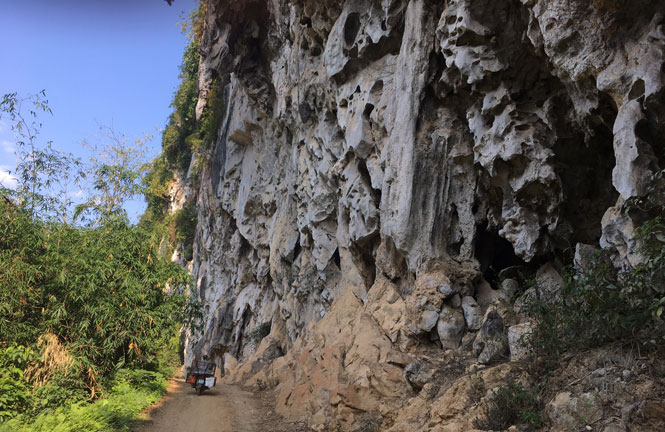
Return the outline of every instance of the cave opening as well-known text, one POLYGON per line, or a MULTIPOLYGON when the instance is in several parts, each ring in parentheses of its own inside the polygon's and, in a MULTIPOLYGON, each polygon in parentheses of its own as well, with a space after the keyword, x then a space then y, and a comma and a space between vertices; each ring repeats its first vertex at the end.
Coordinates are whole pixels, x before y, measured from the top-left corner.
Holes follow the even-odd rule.
POLYGON ((659 166, 665 166, 665 131, 660 125, 657 118, 651 113, 645 111, 645 118, 638 122, 635 127, 635 133, 637 137, 648 144, 655 157, 658 161, 659 166))
POLYGON ((375 107, 373 104, 369 103, 368 102, 365 106, 363 113, 363 117, 368 121, 372 112, 375 107))
POLYGON ((360 29, 360 17, 359 13, 354 13, 349 14, 346 21, 344 25, 344 40, 347 45, 352 45, 360 29))
POLYGON ((600 93, 598 108, 592 111, 589 123, 592 135, 585 137, 582 133, 563 135, 557 140, 553 148, 555 155, 554 161, 563 189, 564 199, 562 203, 561 214, 557 229, 552 233, 551 238, 554 249, 566 261, 571 262, 576 243, 597 245, 601 235, 601 221, 605 211, 616 203, 618 195, 612 184, 612 171, 615 165, 612 128, 617 114, 617 106, 608 94, 600 93))
POLYGON ((293 253, 292 257, 293 257, 291 262, 294 262, 300 254, 302 250, 302 247, 300 241, 300 234, 297 239, 292 253, 293 253))
POLYGON ((336 248, 332 256, 332 259, 335 264, 337 267, 337 268, 341 270, 341 258, 339 252, 339 248, 336 248))
POLYGON ((364 280, 366 288, 369 289, 374 284, 376 277, 376 254, 380 241, 380 235, 377 233, 360 241, 352 242, 350 249, 354 262, 359 269, 364 280))
POLYGON ((484 278, 494 289, 498 289, 500 285, 499 275, 501 271, 509 267, 522 266, 526 265, 525 261, 515 254, 514 248, 510 242, 502 237, 495 231, 488 229, 486 221, 477 228, 475 244, 475 256, 480 265, 480 270, 484 278))

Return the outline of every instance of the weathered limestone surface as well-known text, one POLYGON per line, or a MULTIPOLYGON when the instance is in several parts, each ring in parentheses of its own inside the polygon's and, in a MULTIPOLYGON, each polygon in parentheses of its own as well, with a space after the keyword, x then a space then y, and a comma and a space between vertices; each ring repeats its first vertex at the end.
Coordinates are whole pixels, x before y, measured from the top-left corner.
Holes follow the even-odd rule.
POLYGON ((465 403, 450 392, 473 392, 472 384, 460 381, 440 394, 425 381, 438 375, 421 365, 423 352, 458 350, 474 362, 493 364, 512 357, 522 357, 513 344, 525 326, 507 319, 499 302, 513 300, 526 290, 516 278, 524 268, 548 282, 546 295, 556 295, 561 279, 551 258, 577 244, 613 248, 616 264, 631 265, 640 260, 630 236, 636 223, 621 210, 624 200, 645 194, 651 174, 662 168, 665 118, 665 4, 644 0, 320 0, 210 0, 201 50, 197 115, 201 116, 214 79, 225 89, 225 117, 195 183, 172 193, 180 203, 184 194, 195 197, 199 216, 191 268, 205 312, 202 334, 187 335, 186 357, 208 352, 238 380, 259 379, 277 387, 280 413, 292 419, 309 418, 310 427, 324 431, 336 424, 348 431, 378 415, 385 430, 414 430, 425 425, 434 430, 471 430, 471 420, 456 417, 465 403), (255 329, 270 326, 270 335, 259 345, 255 329), (401 414, 394 410, 401 406, 413 406, 401 414))

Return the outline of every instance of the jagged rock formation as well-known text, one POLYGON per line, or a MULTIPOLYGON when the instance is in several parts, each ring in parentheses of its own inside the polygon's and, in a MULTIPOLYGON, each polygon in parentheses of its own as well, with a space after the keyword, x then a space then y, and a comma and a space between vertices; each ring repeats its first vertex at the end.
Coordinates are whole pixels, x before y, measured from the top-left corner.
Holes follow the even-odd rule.
MULTIPOLYGON (((620 208, 624 200, 644 194, 651 174, 663 167, 665 112, 665 7, 659 1, 587 0, 347 0, 211 0, 208 4, 199 71, 197 115, 201 115, 214 80, 224 88, 226 108, 216 140, 212 143, 192 192, 199 210, 192 268, 199 296, 207 305, 203 334, 188 336, 187 355, 208 351, 227 366, 252 358, 234 370, 236 379, 260 378, 277 385, 280 412, 292 418, 310 418, 310 425, 321 431, 336 423, 349 430, 379 415, 386 430, 414 430, 425 425, 433 430, 471 430, 461 400, 449 401, 474 385, 459 381, 436 398, 426 374, 466 363, 443 349, 462 347, 473 362, 488 363, 525 353, 510 351, 511 341, 525 332, 529 324, 501 313, 501 301, 521 294, 516 267, 545 280, 549 292, 526 295, 556 295, 560 261, 576 244, 614 248, 617 265, 627 265, 639 259, 630 240, 634 223, 620 208), (270 325, 270 335, 257 347, 256 329, 270 325), (401 416, 393 409, 406 404, 413 408, 401 416)), ((511 363, 485 378, 485 385, 515 371, 511 363)))

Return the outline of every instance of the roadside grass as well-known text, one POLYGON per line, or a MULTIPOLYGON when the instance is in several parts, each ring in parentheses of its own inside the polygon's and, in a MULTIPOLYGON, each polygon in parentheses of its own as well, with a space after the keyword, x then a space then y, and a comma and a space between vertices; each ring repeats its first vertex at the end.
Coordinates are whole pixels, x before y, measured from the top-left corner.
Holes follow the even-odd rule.
POLYGON ((23 414, 4 423, 0 424, 0 432, 105 432, 130 431, 135 421, 140 420, 140 413, 147 407, 161 399, 165 393, 168 385, 167 370, 156 372, 139 369, 121 369, 116 374, 112 388, 106 395, 100 398, 93 403, 85 402, 79 402, 50 411, 43 412, 36 417, 23 414))

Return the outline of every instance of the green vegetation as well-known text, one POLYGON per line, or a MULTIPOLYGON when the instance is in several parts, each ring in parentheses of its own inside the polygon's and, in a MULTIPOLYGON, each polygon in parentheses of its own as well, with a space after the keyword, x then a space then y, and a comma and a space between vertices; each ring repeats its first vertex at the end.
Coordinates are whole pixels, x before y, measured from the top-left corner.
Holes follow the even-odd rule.
POLYGON ((162 220, 168 208, 169 202, 169 185, 173 178, 173 173, 169 168, 166 160, 162 155, 153 161, 151 168, 144 179, 144 186, 145 184, 144 194, 147 204, 146 210, 142 217, 142 222, 146 224, 153 225, 162 220))
POLYGON ((144 163, 143 139, 129 144, 127 137, 103 127, 102 146, 89 145, 97 155, 88 164, 39 141, 38 113, 52 115, 45 92, 23 99, 13 92, 0 99, 0 117, 10 120, 17 135, 17 190, 0 188, 0 380, 0 431, 98 431, 127 430, 142 409, 162 396, 173 367, 181 362, 180 332, 182 325, 195 326, 200 316, 200 306, 188 295, 192 278, 182 269, 168 260, 169 248, 184 246, 185 259, 191 260, 197 214, 193 204, 169 215, 169 190, 177 174, 183 179, 194 153, 197 157, 197 174, 209 159, 210 148, 225 113, 226 102, 223 88, 214 81, 201 119, 197 122, 199 43, 202 37, 205 1, 190 15, 185 27, 191 42, 184 53, 179 85, 172 102, 173 110, 162 136, 162 154, 150 164, 144 163), (143 194, 148 207, 138 226, 130 224, 123 206, 126 200, 143 194), (74 209, 70 193, 90 184, 85 202, 74 209))
MULTIPOLYGON (((208 100, 200 119, 196 121, 196 106, 198 99, 197 83, 198 75, 198 42, 192 41, 186 50, 181 67, 181 83, 174 96, 172 103, 173 110, 162 136, 162 145, 163 153, 159 158, 164 160, 159 163, 172 172, 178 170, 184 173, 188 170, 193 154, 197 156, 198 161, 197 174, 208 160, 210 148, 216 137, 222 120, 226 113, 227 97, 223 86, 215 79, 212 84, 207 96, 208 100)), ((153 179, 160 178, 164 181, 172 179, 165 176, 152 176, 153 179)), ((156 161, 153 165, 159 165, 156 161)))
POLYGON ((201 127, 200 127, 202 143, 205 147, 199 150, 199 154, 209 150, 209 147, 216 138, 221 122, 226 114, 227 98, 225 90, 220 84, 218 80, 214 80, 208 95, 208 103, 205 108, 201 120, 201 127))
POLYGON ((165 393, 168 381, 162 373, 137 369, 119 369, 116 374, 107 395, 93 404, 82 401, 67 405, 61 406, 53 410, 43 411, 31 421, 24 416, 20 416, 7 422, 0 424, 0 432, 69 432, 92 431, 98 432, 129 431, 131 424, 139 418, 139 413, 146 407, 160 399, 165 393))
POLYGON ((175 213, 170 217, 174 221, 170 225, 172 228, 172 242, 176 244, 183 244, 185 247, 185 260, 191 260, 193 251, 192 249, 197 221, 197 211, 195 206, 187 205, 175 213))
POLYGON ((207 0, 197 0, 197 5, 188 15, 180 17, 183 19, 180 24, 182 33, 187 35, 190 41, 199 41, 202 39, 205 25, 205 17, 207 10, 207 0))
POLYGON ((81 377, 87 376, 88 388, 93 389, 98 375, 107 376, 117 365, 135 361, 151 363, 170 323, 182 321, 185 298, 174 289, 168 291, 167 285, 175 288, 189 284, 188 276, 178 266, 159 256, 155 242, 146 231, 123 222, 109 222, 100 227, 87 229, 63 224, 43 224, 26 217, 25 213, 6 202, 0 203, 0 235, 3 240, 0 247, 0 314, 0 340, 10 344, 27 345, 49 331, 65 342, 75 357, 83 360, 79 366, 81 377))
POLYGON ((657 348, 665 341, 665 325, 663 313, 665 309, 665 206, 665 190, 664 171, 654 175, 651 189, 644 198, 636 198, 626 202, 623 209, 635 219, 642 221, 634 236, 642 260, 636 266, 618 270, 611 263, 609 251, 603 250, 597 252, 588 259, 589 263, 584 270, 569 270, 560 300, 551 304, 535 299, 531 305, 531 314, 537 323, 532 343, 541 358, 547 358, 549 367, 555 367, 564 352, 602 346, 609 343, 639 344, 642 349, 650 347, 657 348))
POLYGON ((192 152, 190 141, 196 127, 195 107, 198 99, 197 86, 199 54, 198 52, 199 46, 197 42, 191 42, 186 49, 181 67, 181 84, 176 92, 171 106, 174 110, 169 118, 168 124, 162 135, 162 145, 163 155, 172 168, 186 171, 190 163, 192 152))
POLYGON ((209 163, 213 144, 216 139, 222 120, 226 114, 227 96, 224 88, 220 85, 218 80, 214 80, 210 90, 207 96, 208 101, 199 120, 197 132, 192 137, 190 141, 193 151, 196 156, 195 163, 192 174, 195 178, 199 176, 204 166, 209 163))
POLYGON ((183 247, 184 258, 188 260, 192 259, 192 249, 196 217, 193 207, 189 205, 173 215, 168 215, 169 195, 169 187, 176 177, 184 178, 195 154, 195 163, 186 181, 196 183, 204 166, 209 163, 211 146, 215 139, 226 112, 227 98, 223 87, 215 79, 207 96, 208 100, 199 120, 196 120, 196 107, 199 95, 197 86, 199 58, 199 45, 203 32, 206 3, 201 1, 198 8, 183 21, 183 32, 188 34, 191 42, 185 51, 180 69, 181 84, 175 93, 171 105, 173 109, 162 137, 162 154, 153 161, 151 168, 144 179, 145 195, 148 206, 141 223, 155 232, 168 233, 167 239, 169 248, 183 247))
POLYGON ((145 187, 144 180, 150 164, 146 163, 147 143, 152 137, 148 135, 141 139, 137 139, 130 143, 128 138, 122 133, 118 133, 109 127, 101 126, 99 130, 103 133, 99 139, 99 144, 91 145, 84 141, 83 145, 91 150, 95 156, 91 157, 86 176, 92 187, 88 188, 87 198, 85 202, 77 206, 74 215, 75 219, 95 225, 103 224, 107 221, 117 220, 125 217, 123 203, 142 194, 145 187))
POLYGON ((541 415, 542 408, 542 404, 536 392, 526 388, 518 382, 510 380, 505 385, 501 385, 495 392, 489 406, 480 418, 475 422, 474 426, 480 429, 487 430, 507 430, 510 426, 518 424, 527 426, 531 430, 539 428, 543 426, 543 419, 541 415))
MULTIPOLYGON (((0 114, 11 121, 17 134, 18 186, 16 190, 0 189, 0 368, 0 431, 89 431, 125 430, 140 410, 160 397, 173 365, 178 362, 179 332, 182 325, 193 325, 200 312, 196 302, 187 296, 192 282, 188 273, 159 253, 160 234, 146 224, 130 225, 123 207, 124 201, 140 192, 145 165, 140 162, 121 136, 113 135, 110 146, 104 146, 105 159, 94 160, 84 175, 81 162, 38 143, 37 111, 50 112, 43 94, 22 100, 15 94, 5 95, 0 104, 0 114), (74 217, 86 213, 90 223, 74 223, 66 186, 80 182, 86 174, 92 187, 87 201, 75 210, 74 217), (31 108, 29 116, 23 116, 21 109, 27 105, 31 108)), ((192 231, 180 230, 177 235, 186 236, 192 231)))
POLYGON ((214 138, 223 114, 223 105, 221 101, 221 91, 214 82, 209 95, 208 105, 204 110, 201 118, 197 123, 196 116, 196 107, 198 99, 198 88, 199 46, 203 33, 203 28, 206 5, 203 1, 196 10, 191 13, 183 23, 183 32, 188 34, 190 42, 185 51, 180 69, 180 76, 181 82, 175 94, 171 105, 173 109, 162 137, 162 145, 163 155, 171 170, 187 171, 193 153, 201 154, 214 138))
POLYGON ((271 328, 271 324, 269 321, 258 326, 250 332, 249 337, 252 342, 257 346, 264 338, 270 334, 271 328))

